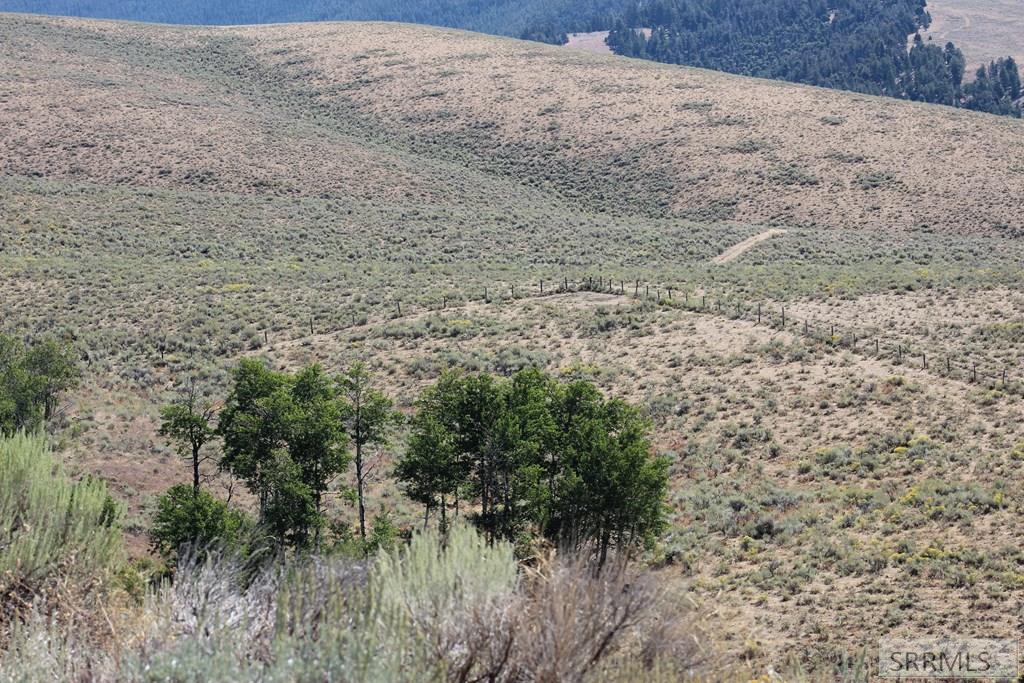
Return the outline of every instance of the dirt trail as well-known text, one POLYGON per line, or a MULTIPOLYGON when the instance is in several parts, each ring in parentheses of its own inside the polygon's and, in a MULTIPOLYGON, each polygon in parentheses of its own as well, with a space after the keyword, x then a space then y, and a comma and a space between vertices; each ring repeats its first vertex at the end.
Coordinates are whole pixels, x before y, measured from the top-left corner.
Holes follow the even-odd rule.
POLYGON ((712 259, 712 262, 716 264, 724 264, 730 262, 758 244, 772 237, 786 233, 785 229, 770 229, 749 238, 730 247, 720 254, 712 259))

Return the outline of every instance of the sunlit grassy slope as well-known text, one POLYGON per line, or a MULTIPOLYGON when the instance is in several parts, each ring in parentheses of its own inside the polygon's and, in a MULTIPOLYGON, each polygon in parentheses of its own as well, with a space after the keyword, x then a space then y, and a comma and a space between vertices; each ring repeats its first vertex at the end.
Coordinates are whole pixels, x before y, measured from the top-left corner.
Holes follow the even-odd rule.
MULTIPOLYGON (((1010 635, 1024 584, 1024 560, 1010 532, 1022 518, 1020 399, 991 377, 1004 367, 1021 376, 1024 123, 1006 118, 589 54, 467 33, 391 24, 329 24, 200 29, 0 15, 0 329, 17 333, 55 331, 75 339, 85 358, 86 383, 72 398, 62 452, 76 470, 100 473, 129 507, 134 551, 142 550, 152 495, 185 477, 182 465, 156 432, 157 408, 188 373, 222 394, 225 370, 243 354, 260 354, 287 368, 316 359, 332 370, 363 357, 403 408, 446 367, 505 372, 528 365, 594 377, 603 388, 641 404, 654 419, 657 445, 673 457, 672 529, 657 552, 665 575, 709 605, 725 652, 777 663, 788 653, 810 660, 871 645, 879 634, 949 630, 980 636, 1010 635), (653 285, 646 305, 614 294, 581 293, 524 301, 522 295, 586 277, 653 285), (798 322, 809 318, 863 331, 857 349, 801 337, 798 322), (773 228, 786 230, 721 266, 710 261, 731 245, 773 228), (713 316, 656 305, 672 285, 675 298, 707 296, 713 316), (736 302, 764 305, 764 323, 728 318, 736 302), (964 380, 974 360, 990 374, 975 384, 964 380), (789 332, 767 326, 784 304, 789 332)), ((406 508, 384 468, 373 486, 373 505, 406 508)))

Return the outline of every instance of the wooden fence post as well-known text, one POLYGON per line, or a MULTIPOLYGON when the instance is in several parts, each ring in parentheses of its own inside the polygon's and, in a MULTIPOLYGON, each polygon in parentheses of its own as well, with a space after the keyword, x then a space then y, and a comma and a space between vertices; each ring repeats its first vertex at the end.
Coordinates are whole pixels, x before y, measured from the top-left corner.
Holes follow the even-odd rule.
POLYGON ((976 382, 977 378, 977 366, 976 362, 972 362, 972 382, 976 382))
POLYGON ((540 294, 543 295, 544 293, 544 282, 542 278, 540 281, 540 294))
POLYGON ((925 353, 922 353, 922 357, 923 369, 927 370, 928 369, 927 358, 925 353))
POLYGON ((312 316, 311 316, 309 320, 309 323, 310 335, 314 335, 314 320, 312 316))
POLYGON ((402 317, 401 304, 399 299, 396 303, 397 313, 398 317, 402 317))
POLYGON ((781 326, 784 330, 785 326, 785 310, 784 306, 782 307, 781 308, 781 326))
POLYGON ((761 320, 761 304, 762 303, 758 302, 757 307, 757 323, 760 324, 761 320))

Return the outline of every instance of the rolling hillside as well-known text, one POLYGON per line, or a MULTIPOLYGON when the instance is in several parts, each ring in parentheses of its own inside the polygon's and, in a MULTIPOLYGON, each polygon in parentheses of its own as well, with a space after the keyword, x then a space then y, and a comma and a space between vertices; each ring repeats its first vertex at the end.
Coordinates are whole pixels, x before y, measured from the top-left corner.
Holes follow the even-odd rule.
MULTIPOLYGON (((219 391, 238 358, 258 354, 284 369, 319 360, 331 370, 364 358, 404 409, 423 386, 451 367, 506 373, 528 365, 587 377, 643 406, 654 423, 656 444, 672 458, 672 528, 653 556, 663 577, 702 603, 716 647, 735 661, 779 666, 791 656, 813 668, 874 645, 878 635, 957 628, 975 636, 1013 635, 1024 590, 1024 558, 1012 533, 1024 519, 1022 398, 1024 123, 1008 118, 605 56, 451 30, 373 23, 195 28, 0 14, 0 333, 64 335, 81 351, 87 377, 66 408, 61 453, 77 473, 98 473, 130 507, 135 553, 142 553, 154 494, 189 476, 158 431, 158 409, 187 375, 219 391)), ((412 519, 384 466, 372 483, 373 499, 412 519)))
POLYGON ((340 195, 368 198, 396 189, 419 198, 466 192, 465 183, 438 182, 436 169, 417 169, 425 159, 483 174, 614 213, 842 228, 926 229, 947 234, 1016 234, 1024 225, 1017 199, 1024 182, 1018 151, 1024 131, 1022 123, 888 100, 566 52, 532 44, 413 26, 334 24, 218 29, 155 28, 10 16, 4 20, 4 65, 12 80, 4 113, 21 121, 4 133, 7 173, 103 183, 295 196, 340 195), (376 173, 395 174, 397 182, 377 182, 376 173), (326 138, 301 126, 318 126, 331 132, 326 138), (197 135, 190 134, 199 115, 205 120, 197 135), (75 129, 64 126, 73 112, 75 129), (132 142, 116 142, 130 132, 132 142))
POLYGON ((608 12, 621 10, 623 0, 419 0, 413 2, 397 2, 390 0, 239 0, 229 3, 212 3, 201 0, 184 0, 173 2, 158 0, 0 0, 0 11, 4 11, 180 24, 227 25, 266 23, 354 20, 398 21, 467 29, 502 35, 518 36, 529 29, 549 24, 568 25, 580 22, 582 17, 602 17, 608 12))
POLYGON ((1018 13, 1013 3, 970 5, 965 14, 951 14, 952 7, 943 0, 937 5, 938 18, 927 41, 918 34, 929 29, 931 18, 925 0, 758 0, 754 1, 654 0, 518 1, 504 0, 418 0, 414 3, 392 0, 238 0, 228 3, 151 0, 0 0, 0 11, 9 11, 180 24, 231 25, 311 21, 392 21, 458 28, 563 45, 578 32, 608 32, 607 46, 616 54, 741 74, 970 109, 1020 118, 1020 76, 1016 63, 1002 59, 1017 52, 1011 24, 1018 13), (975 78, 979 57, 992 52, 1000 67, 994 79, 975 78), (961 34, 966 40, 972 68, 965 74, 967 61, 958 43, 961 34), (951 32, 957 32, 957 43, 949 42, 951 32))

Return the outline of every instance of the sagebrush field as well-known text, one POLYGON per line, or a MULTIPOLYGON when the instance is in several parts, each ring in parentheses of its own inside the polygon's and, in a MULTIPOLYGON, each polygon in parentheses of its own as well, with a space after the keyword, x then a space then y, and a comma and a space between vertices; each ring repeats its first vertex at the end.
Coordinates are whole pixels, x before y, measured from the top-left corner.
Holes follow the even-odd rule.
MULTIPOLYGON (((462 32, 391 24, 326 24, 204 29, 0 15, 0 332, 61 334, 81 350, 86 380, 67 405, 60 455, 73 472, 98 474, 129 507, 134 554, 143 554, 154 494, 189 477, 186 466, 157 434, 157 412, 188 374, 219 392, 238 358, 261 355, 283 369, 317 361, 333 371, 365 359, 401 409, 448 367, 507 373, 530 366, 594 379, 604 390, 642 405, 654 421, 657 447, 672 459, 671 529, 647 560, 666 584, 693 598, 712 649, 733 664, 822 670, 843 657, 871 657, 878 636, 950 631, 982 637, 1015 637, 1024 589, 1024 554, 1014 533, 1022 521, 1024 276, 1024 123, 1008 118, 585 53, 462 32), (771 230, 770 236, 715 262, 730 247, 771 230)), ((407 525, 416 513, 385 474, 393 453, 384 448, 372 487, 374 504, 394 507, 407 525)), ((337 516, 351 520, 352 507, 337 499, 337 516)))

